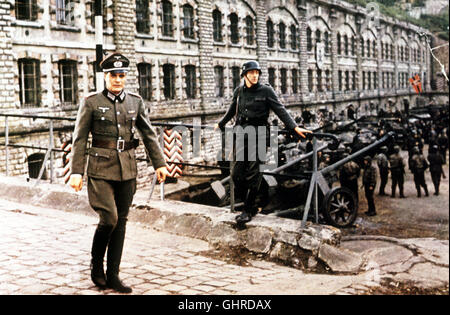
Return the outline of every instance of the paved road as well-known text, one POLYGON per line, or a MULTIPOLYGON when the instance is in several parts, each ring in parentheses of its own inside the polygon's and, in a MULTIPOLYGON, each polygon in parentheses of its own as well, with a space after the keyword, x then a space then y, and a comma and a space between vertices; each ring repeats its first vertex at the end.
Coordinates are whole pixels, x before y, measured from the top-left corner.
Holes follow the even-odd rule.
MULTIPOLYGON (((206 242, 156 231, 140 224, 129 222, 121 270, 121 276, 125 283, 133 286, 133 294, 158 295, 180 294, 207 295, 260 294, 354 294, 357 290, 374 284, 370 274, 346 275, 308 274, 302 271, 265 261, 251 261, 248 266, 240 266, 208 257, 202 253, 210 250, 206 242)), ((19 295, 23 294, 50 295, 64 294, 75 295, 102 295, 117 294, 111 290, 100 291, 91 283, 89 267, 91 241, 98 219, 94 216, 84 215, 20 204, 0 199, 0 295, 19 295)))

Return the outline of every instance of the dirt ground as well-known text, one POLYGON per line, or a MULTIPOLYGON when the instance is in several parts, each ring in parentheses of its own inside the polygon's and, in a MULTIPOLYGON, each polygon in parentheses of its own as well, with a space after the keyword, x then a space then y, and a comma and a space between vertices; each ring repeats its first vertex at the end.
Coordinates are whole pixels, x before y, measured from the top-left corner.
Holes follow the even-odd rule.
MULTIPOLYGON (((377 215, 370 217, 364 214, 367 209, 367 202, 365 198, 363 190, 360 190, 359 195, 360 204, 357 219, 353 228, 342 229, 342 235, 380 235, 401 238, 421 238, 430 237, 449 240, 449 182, 448 159, 447 157, 447 164, 443 166, 446 179, 441 179, 440 192, 438 196, 434 195, 434 187, 431 180, 430 172, 427 169, 425 177, 430 196, 426 198, 422 189, 422 198, 417 198, 417 191, 415 187, 412 174, 410 170, 406 170, 406 174, 404 187, 405 199, 398 198, 398 188, 397 191, 397 198, 390 198, 391 188, 391 180, 389 179, 385 191, 387 196, 378 196, 379 180, 377 184, 375 200, 377 215)), ((407 162, 407 152, 402 151, 402 155, 407 162)))

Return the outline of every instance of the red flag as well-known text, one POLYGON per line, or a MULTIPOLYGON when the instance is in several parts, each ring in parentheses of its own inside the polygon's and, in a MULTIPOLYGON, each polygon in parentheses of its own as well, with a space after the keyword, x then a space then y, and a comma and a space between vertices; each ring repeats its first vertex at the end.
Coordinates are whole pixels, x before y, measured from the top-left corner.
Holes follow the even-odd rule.
POLYGON ((416 73, 415 77, 409 79, 409 81, 413 87, 417 94, 422 92, 422 86, 419 75, 417 74, 416 73))

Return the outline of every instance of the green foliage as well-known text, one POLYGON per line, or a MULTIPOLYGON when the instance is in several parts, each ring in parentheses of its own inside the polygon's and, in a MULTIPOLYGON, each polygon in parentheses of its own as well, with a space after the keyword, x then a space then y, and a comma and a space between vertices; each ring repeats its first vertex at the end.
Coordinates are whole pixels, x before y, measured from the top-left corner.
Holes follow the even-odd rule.
MULTIPOLYGON (((374 0, 379 4, 380 12, 385 15, 393 17, 399 20, 408 22, 419 26, 427 29, 441 38, 445 40, 449 40, 449 17, 448 6, 444 9, 442 14, 438 15, 422 15, 420 19, 416 19, 410 16, 398 5, 400 1, 392 0, 374 0)), ((365 7, 369 3, 374 1, 372 0, 345 0, 347 2, 365 7)), ((426 1, 422 0, 416 0, 413 4, 413 6, 424 6, 426 1)))

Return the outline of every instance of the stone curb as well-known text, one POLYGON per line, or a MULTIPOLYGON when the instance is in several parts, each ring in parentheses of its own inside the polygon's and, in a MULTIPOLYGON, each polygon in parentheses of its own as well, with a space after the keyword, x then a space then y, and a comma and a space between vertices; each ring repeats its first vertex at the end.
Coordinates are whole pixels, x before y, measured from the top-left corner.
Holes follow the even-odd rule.
MULTIPOLYGON (((340 230, 332 226, 320 225, 308 222, 305 228, 301 228, 301 221, 271 216, 257 215, 247 225, 247 229, 238 229, 234 221, 235 213, 226 212, 221 208, 170 200, 153 200, 148 204, 145 197, 142 193, 137 193, 129 216, 130 221, 143 223, 155 229, 179 235, 186 236, 207 241, 212 246, 216 248, 243 249, 270 260, 279 261, 288 265, 313 271, 321 271, 325 266, 334 272, 355 274, 363 271, 364 260, 362 256, 340 247, 341 236, 340 230)), ((90 209, 85 188, 77 194, 69 187, 56 184, 42 183, 33 188, 34 183, 28 182, 23 178, 0 176, 0 193, 4 199, 72 212, 82 212, 87 215, 96 216, 95 212, 90 209)))

